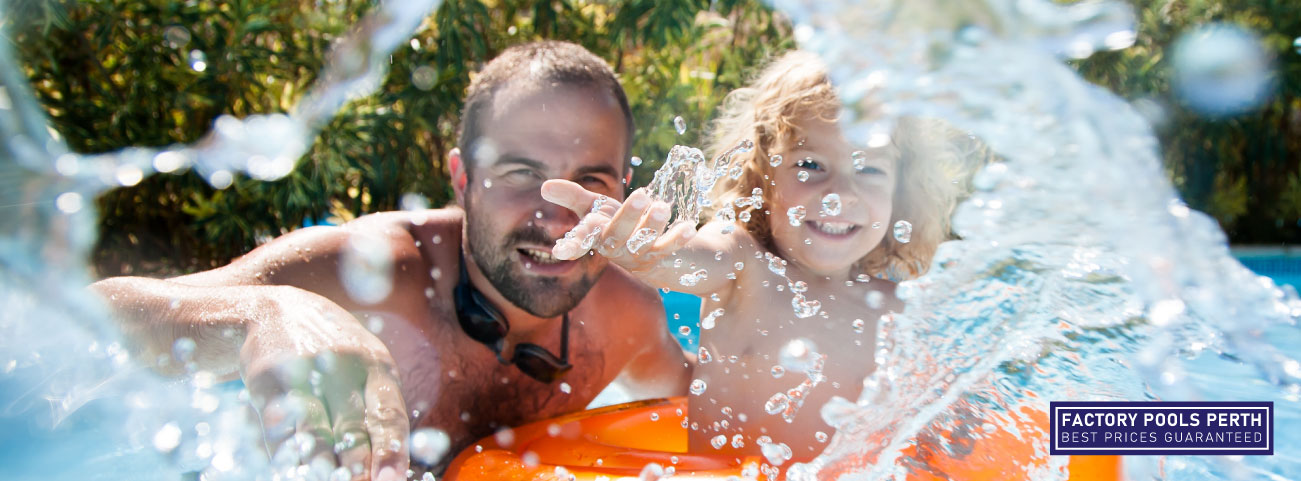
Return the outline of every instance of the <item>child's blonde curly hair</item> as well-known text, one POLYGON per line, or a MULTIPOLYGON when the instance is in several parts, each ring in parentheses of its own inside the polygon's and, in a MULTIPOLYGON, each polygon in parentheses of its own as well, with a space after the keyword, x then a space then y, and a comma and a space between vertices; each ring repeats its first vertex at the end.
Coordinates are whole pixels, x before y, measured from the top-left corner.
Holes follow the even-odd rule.
MULTIPOLYGON (((911 241, 907 243, 898 242, 893 235, 886 235, 881 244, 856 263, 857 272, 899 281, 917 277, 925 272, 939 243, 950 238, 949 220, 958 200, 969 191, 969 174, 988 158, 987 149, 976 147, 975 141, 938 121, 907 118, 898 121, 890 145, 883 148, 898 159, 895 191, 890 222, 882 228, 891 229, 898 220, 912 223, 911 241)), ((742 165, 742 174, 736 180, 724 176, 710 193, 713 206, 720 206, 737 198, 750 196, 756 186, 768 192, 773 173, 769 158, 780 144, 792 145, 802 136, 797 121, 812 117, 835 121, 841 106, 824 63, 814 54, 793 50, 775 59, 764 68, 749 86, 735 90, 725 99, 720 116, 712 125, 708 154, 715 157, 746 139, 754 141, 754 149, 733 155, 732 165, 742 165)), ((772 215, 766 210, 754 211, 744 227, 759 243, 774 251, 771 229, 772 215)))

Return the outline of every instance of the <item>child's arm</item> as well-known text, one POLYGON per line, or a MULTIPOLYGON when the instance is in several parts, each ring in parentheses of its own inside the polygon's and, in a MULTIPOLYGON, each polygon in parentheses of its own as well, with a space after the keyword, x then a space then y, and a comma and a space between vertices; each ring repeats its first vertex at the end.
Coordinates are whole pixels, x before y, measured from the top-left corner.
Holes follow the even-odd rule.
POLYGON ((599 208, 591 209, 600 196, 572 182, 561 180, 549 180, 542 185, 542 195, 547 200, 567 208, 584 217, 571 232, 574 237, 558 240, 552 254, 561 259, 572 259, 588 254, 582 244, 590 239, 592 251, 604 256, 653 286, 703 296, 718 292, 727 294, 734 285, 738 272, 730 280, 728 274, 736 271, 735 264, 743 260, 744 247, 753 243, 743 228, 724 235, 721 223, 710 223, 698 232, 693 224, 685 222, 676 224, 662 235, 643 245, 633 239, 643 228, 655 233, 662 232, 670 215, 670 206, 662 201, 654 201, 644 189, 635 190, 622 204, 612 199, 605 199, 599 208))

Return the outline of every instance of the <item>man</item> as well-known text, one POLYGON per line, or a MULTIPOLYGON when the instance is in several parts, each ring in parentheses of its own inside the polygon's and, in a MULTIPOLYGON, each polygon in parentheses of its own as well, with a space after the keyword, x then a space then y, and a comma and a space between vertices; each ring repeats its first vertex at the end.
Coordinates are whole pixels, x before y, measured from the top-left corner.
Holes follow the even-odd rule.
POLYGON ((682 351, 667 331, 657 293, 595 255, 562 262, 550 255, 552 244, 578 222, 576 214, 540 198, 540 186, 546 179, 566 179, 620 200, 627 180, 632 121, 626 99, 609 66, 586 50, 569 43, 542 42, 510 48, 485 67, 469 88, 458 145, 448 157, 458 207, 417 212, 371 214, 340 226, 305 228, 273 240, 223 268, 167 280, 116 277, 92 285, 110 303, 147 359, 161 359, 159 370, 179 371, 178 361, 167 359, 177 341, 188 337, 197 346, 184 367, 231 379, 238 372, 246 383, 273 451, 294 433, 309 433, 316 441, 300 444, 311 451, 301 462, 351 467, 358 478, 405 479, 408 426, 439 428, 451 437, 452 455, 476 439, 503 428, 582 409, 614 379, 641 396, 683 393, 689 376, 682 351))

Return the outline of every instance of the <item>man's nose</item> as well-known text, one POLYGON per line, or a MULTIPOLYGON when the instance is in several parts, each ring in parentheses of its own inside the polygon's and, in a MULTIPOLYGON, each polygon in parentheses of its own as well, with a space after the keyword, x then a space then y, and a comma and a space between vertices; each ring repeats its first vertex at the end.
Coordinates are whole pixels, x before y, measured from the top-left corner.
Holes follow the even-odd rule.
POLYGON ((533 213, 533 224, 545 231, 548 236, 554 239, 558 239, 578 224, 579 218, 574 212, 564 207, 540 199, 540 203, 533 213))

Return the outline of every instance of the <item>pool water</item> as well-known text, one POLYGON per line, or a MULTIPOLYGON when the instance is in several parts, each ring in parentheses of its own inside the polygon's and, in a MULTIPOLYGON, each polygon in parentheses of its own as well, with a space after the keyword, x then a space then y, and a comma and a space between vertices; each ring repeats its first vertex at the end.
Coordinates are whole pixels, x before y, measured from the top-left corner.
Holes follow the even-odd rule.
POLYGON ((666 313, 666 318, 671 332, 675 338, 686 350, 694 352, 698 346, 699 334, 699 317, 702 301, 700 297, 675 291, 660 292, 666 313), (685 335, 684 328, 689 329, 685 335))
POLYGON ((1243 265, 1257 274, 1269 277, 1279 285, 1290 285, 1295 288, 1301 288, 1301 257, 1284 255, 1242 255, 1237 258, 1243 265))

